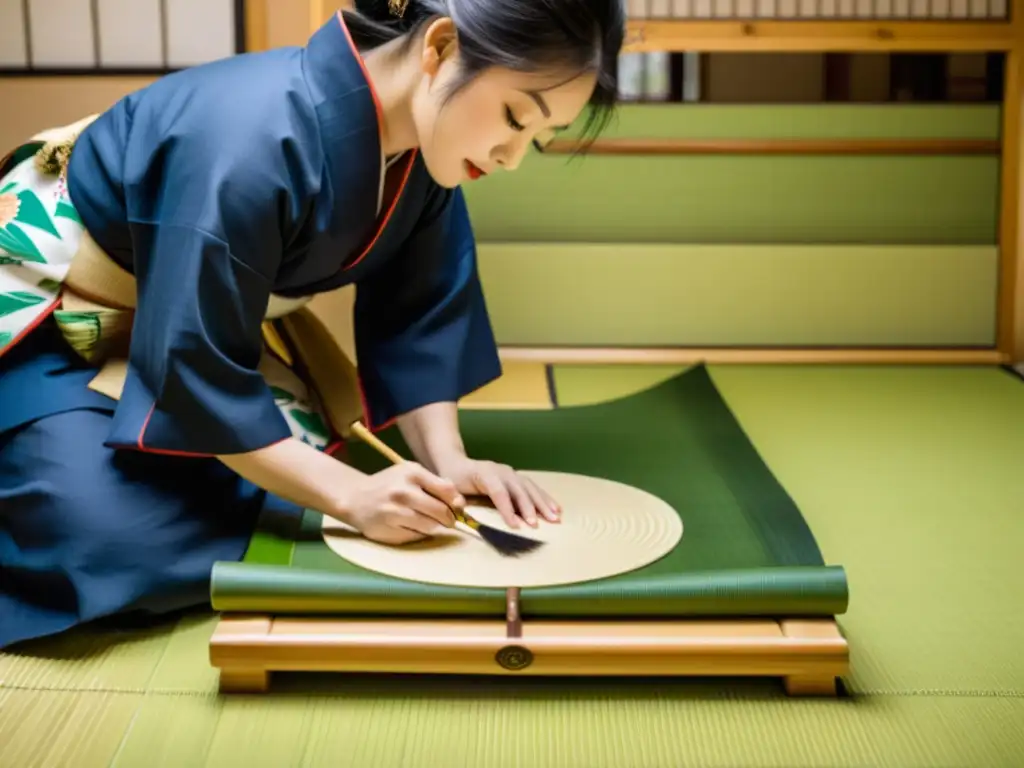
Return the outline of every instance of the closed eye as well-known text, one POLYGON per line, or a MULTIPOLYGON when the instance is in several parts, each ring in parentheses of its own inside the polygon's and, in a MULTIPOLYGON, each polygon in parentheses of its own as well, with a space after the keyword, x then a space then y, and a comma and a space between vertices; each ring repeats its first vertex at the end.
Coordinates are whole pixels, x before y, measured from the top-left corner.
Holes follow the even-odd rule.
POLYGON ((516 131, 520 131, 524 130, 524 126, 518 122, 512 112, 510 107, 506 106, 506 122, 512 129, 516 131))
MULTIPOLYGON (((565 129, 567 126, 559 126, 558 128, 546 130, 537 138, 532 141, 533 146, 540 152, 543 152, 547 146, 555 137, 558 132, 565 129)), ((515 117, 510 107, 506 106, 505 111, 507 124, 514 130, 521 133, 525 128, 515 117)))
POLYGON ((540 152, 544 152, 549 145, 556 139, 561 130, 560 128, 543 130, 533 141, 534 147, 540 152))

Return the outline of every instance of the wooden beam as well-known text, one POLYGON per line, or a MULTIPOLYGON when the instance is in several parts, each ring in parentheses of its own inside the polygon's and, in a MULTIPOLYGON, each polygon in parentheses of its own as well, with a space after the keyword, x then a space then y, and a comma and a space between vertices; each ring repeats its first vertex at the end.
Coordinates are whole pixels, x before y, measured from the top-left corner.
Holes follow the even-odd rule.
POLYGON ((647 347, 528 347, 506 346, 500 349, 501 360, 509 362, 541 362, 547 364, 578 364, 589 365, 614 364, 645 365, 741 364, 914 365, 1000 365, 1008 362, 1008 356, 998 349, 916 348, 701 348, 647 347))
POLYGON ((245 44, 247 52, 255 52, 267 50, 269 46, 269 32, 268 25, 267 0, 247 0, 244 4, 244 20, 245 44))
MULTIPOLYGON (((588 154, 607 155, 811 155, 916 156, 999 155, 1001 141, 981 139, 683 139, 661 138, 612 138, 593 141, 587 150, 588 154)), ((552 142, 544 149, 545 154, 571 154, 578 148, 577 141, 560 139, 552 142)))
POLYGON ((999 232, 1000 254, 998 337, 998 348, 1014 363, 1024 362, 1024 241, 1024 228, 1021 223, 1024 179, 1024 152, 1022 148, 1024 125, 1024 25, 1024 0, 1013 0, 1013 12, 1016 46, 1006 55, 1002 123, 1002 138, 1003 146, 1000 177, 1000 219, 999 232))
POLYGON ((339 9, 349 10, 353 4, 350 0, 335 0, 332 2, 326 2, 326 0, 309 0, 309 13, 310 35, 314 33, 339 9))
POLYGON ((751 21, 713 20, 707 21, 634 19, 629 22, 625 52, 687 51, 714 52, 864 52, 909 51, 944 53, 951 52, 994 52, 1010 50, 1014 44, 1014 24, 1002 21, 980 22, 939 21, 935 22, 901 21, 751 21))

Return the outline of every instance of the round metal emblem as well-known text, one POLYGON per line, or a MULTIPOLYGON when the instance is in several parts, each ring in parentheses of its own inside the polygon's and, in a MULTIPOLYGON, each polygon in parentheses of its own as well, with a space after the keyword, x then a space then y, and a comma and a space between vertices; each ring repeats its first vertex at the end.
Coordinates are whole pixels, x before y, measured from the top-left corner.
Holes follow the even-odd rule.
POLYGON ((506 646, 497 652, 495 658, 498 664, 505 669, 512 671, 516 671, 524 669, 531 665, 533 661, 533 653, 528 649, 521 646, 506 646))

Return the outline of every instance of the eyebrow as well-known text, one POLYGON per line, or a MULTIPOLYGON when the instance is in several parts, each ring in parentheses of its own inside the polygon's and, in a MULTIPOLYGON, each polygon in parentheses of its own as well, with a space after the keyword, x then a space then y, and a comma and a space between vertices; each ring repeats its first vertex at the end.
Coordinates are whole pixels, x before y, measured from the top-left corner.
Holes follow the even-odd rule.
POLYGON ((535 91, 526 91, 524 92, 535 101, 545 118, 550 118, 551 114, 550 110, 545 100, 541 94, 535 91))
MULTIPOLYGON (((551 118, 551 113, 546 101, 540 93, 536 91, 529 90, 524 92, 533 99, 545 118, 551 118)), ((569 125, 562 125, 553 127, 557 130, 564 130, 568 129, 569 125)))

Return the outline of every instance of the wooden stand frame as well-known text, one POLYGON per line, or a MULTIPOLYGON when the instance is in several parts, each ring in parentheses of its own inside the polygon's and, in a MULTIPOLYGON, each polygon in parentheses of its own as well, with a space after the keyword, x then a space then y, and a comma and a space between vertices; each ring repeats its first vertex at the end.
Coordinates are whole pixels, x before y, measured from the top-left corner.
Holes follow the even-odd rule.
POLYGON ((638 621, 522 621, 518 614, 518 590, 509 590, 507 620, 359 619, 232 616, 222 618, 210 641, 210 662, 220 669, 220 690, 225 693, 257 693, 269 690, 271 672, 285 671, 481 675, 497 676, 782 677, 788 695, 837 695, 837 680, 849 672, 849 648, 834 619, 794 620, 751 619, 638 621))

